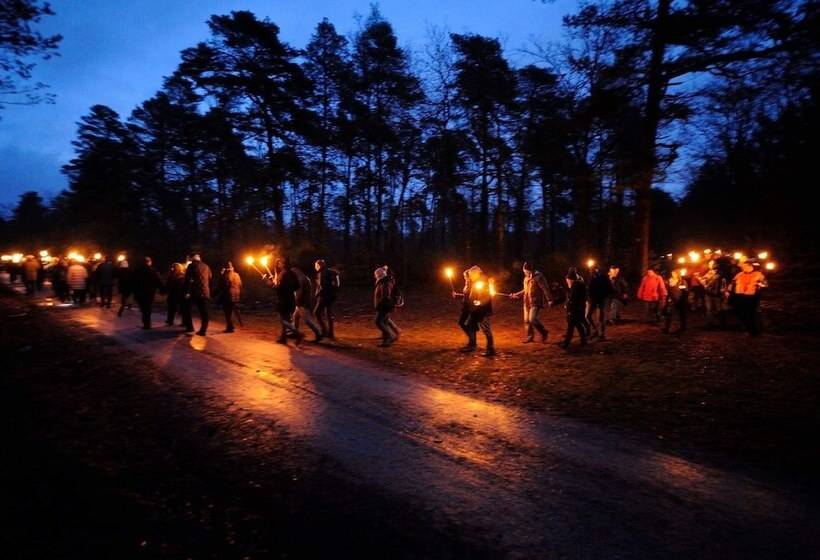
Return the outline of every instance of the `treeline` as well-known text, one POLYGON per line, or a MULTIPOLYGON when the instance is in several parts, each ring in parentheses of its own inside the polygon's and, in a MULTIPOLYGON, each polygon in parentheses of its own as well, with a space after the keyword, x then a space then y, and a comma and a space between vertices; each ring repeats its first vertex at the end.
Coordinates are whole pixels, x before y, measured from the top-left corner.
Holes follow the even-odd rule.
POLYGON ((278 26, 245 10, 211 17, 209 39, 182 52, 179 66, 160 91, 124 118, 106 106, 95 104, 79 123, 73 160, 63 168, 71 185, 46 207, 31 194, 25 195, 6 228, 6 237, 64 243, 89 241, 108 248, 132 248, 172 259, 194 246, 220 258, 271 243, 295 254, 325 255, 349 267, 389 263, 408 276, 448 256, 502 267, 526 254, 560 263, 590 255, 640 269, 657 252, 676 245, 680 232, 715 239, 755 234, 744 215, 765 210, 765 224, 774 225, 806 207, 789 203, 779 181, 799 180, 793 160, 809 154, 805 143, 815 142, 805 115, 816 116, 817 6, 815 2, 688 2, 621 0, 582 3, 577 14, 565 18, 567 43, 532 49, 530 65, 515 67, 496 38, 432 30, 422 53, 402 49, 390 23, 375 8, 349 38, 323 19, 303 50, 280 41, 278 26), (692 137, 705 140, 689 159, 699 165, 681 205, 657 189, 682 149, 693 149, 692 137))

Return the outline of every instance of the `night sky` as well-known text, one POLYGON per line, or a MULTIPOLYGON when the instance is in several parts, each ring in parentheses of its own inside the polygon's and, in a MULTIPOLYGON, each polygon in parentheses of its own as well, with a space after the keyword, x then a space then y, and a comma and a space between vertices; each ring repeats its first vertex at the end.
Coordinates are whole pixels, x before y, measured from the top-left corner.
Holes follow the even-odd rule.
MULTIPOLYGON (((371 4, 363 0, 308 0, 294 1, 248 0, 243 2, 208 0, 51 0, 56 16, 45 18, 39 29, 45 34, 61 33, 64 37, 59 49, 60 57, 38 63, 34 79, 48 83, 57 97, 56 104, 27 107, 8 106, 0 115, 0 207, 8 209, 23 191, 38 190, 48 199, 68 185, 59 168, 73 156, 71 145, 78 119, 94 104, 108 105, 126 117, 137 104, 151 97, 160 88, 163 77, 174 71, 181 50, 208 38, 207 20, 211 14, 247 9, 270 19, 280 27, 282 38, 296 47, 304 47, 317 23, 325 16, 344 34, 356 30, 356 14, 367 16, 371 4)), ((499 37, 513 63, 527 63, 530 59, 520 51, 534 39, 544 42, 562 39, 561 17, 575 9, 577 0, 560 0, 546 3, 536 0, 386 0, 379 3, 381 14, 392 23, 402 45, 417 51, 423 47, 428 26, 445 26, 452 32, 470 32, 499 37)))

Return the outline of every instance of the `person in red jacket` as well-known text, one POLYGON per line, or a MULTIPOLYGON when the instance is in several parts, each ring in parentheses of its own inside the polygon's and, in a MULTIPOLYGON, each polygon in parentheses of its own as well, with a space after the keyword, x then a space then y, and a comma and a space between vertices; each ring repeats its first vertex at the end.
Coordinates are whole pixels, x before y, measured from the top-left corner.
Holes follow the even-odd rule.
POLYGON ((660 319, 660 305, 666 301, 667 295, 667 291, 662 277, 653 270, 649 268, 643 277, 638 290, 637 298, 645 303, 647 320, 651 322, 658 323, 660 319))

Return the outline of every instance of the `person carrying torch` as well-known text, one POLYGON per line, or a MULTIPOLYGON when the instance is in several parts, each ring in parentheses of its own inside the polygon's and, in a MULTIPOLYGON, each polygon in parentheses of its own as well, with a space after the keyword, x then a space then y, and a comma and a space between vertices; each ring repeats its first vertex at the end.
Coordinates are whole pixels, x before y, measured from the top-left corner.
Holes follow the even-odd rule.
POLYGON ((492 301, 492 288, 490 280, 482 272, 476 276, 471 276, 470 289, 464 293, 469 307, 469 315, 465 329, 468 335, 468 344, 464 351, 473 351, 477 345, 477 333, 480 329, 486 340, 486 349, 482 356, 491 357, 495 355, 494 338, 491 326, 491 317, 493 312, 492 301))
POLYGON ((547 342, 548 331, 540 321, 539 316, 544 306, 552 306, 552 295, 542 272, 535 270, 531 262, 525 261, 522 268, 524 273, 523 287, 521 291, 509 294, 510 299, 523 299, 523 311, 526 337, 523 343, 532 343, 534 339, 534 331, 537 330, 541 337, 541 343, 547 342))
POLYGON ((473 282, 477 281, 484 273, 479 266, 474 265, 462 273, 464 281, 464 286, 461 292, 456 292, 453 288, 451 268, 445 269, 445 273, 450 281, 451 295, 453 299, 462 298, 462 306, 458 321, 459 327, 464 331, 468 338, 468 344, 460 350, 464 352, 472 352, 476 349, 475 332, 477 326, 469 321, 471 312, 471 307, 468 295, 469 296, 473 282))
POLYGON ((277 343, 287 345, 287 339, 288 333, 293 333, 296 338, 296 345, 300 344, 304 337, 293 322, 293 315, 296 310, 296 293, 299 289, 298 278, 292 270, 289 258, 285 257, 276 259, 274 266, 274 275, 265 274, 263 278, 277 293, 277 312, 280 318, 281 330, 277 343))
POLYGON ((565 305, 567 316, 567 330, 564 340, 560 345, 563 349, 568 349, 575 330, 577 330, 581 340, 581 346, 587 345, 587 334, 585 322, 585 315, 587 296, 587 290, 583 278, 577 271, 576 267, 571 267, 566 276, 566 281, 569 291, 565 305))

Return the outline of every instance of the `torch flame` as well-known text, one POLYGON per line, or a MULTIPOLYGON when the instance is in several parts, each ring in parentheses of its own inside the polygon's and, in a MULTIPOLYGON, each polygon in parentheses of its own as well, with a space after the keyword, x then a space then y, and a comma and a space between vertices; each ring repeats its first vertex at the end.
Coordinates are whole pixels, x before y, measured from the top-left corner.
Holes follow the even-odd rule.
POLYGON ((247 264, 252 266, 254 264, 255 260, 253 256, 247 256, 245 260, 247 264))
POLYGON ((454 275, 454 271, 452 267, 448 267, 444 269, 445 275, 448 279, 452 279, 454 275))
POLYGON ((480 280, 476 282, 475 285, 476 290, 480 291, 483 290, 484 286, 485 286, 485 282, 480 280))
POLYGON ((701 254, 695 251, 690 251, 689 253, 689 257, 692 263, 696 263, 700 260, 701 254))
POLYGON ((93 257, 96 260, 100 260, 102 259, 102 255, 100 252, 96 252, 93 257))
POLYGON ((119 262, 123 262, 126 258, 125 254, 119 254, 117 258, 118 263, 119 262))
POLYGON ((264 256, 260 258, 260 261, 263 266, 267 266, 268 262, 268 257, 266 256, 264 256))
POLYGON ((586 262, 588 268, 593 268, 591 267, 595 266, 595 260, 590 258, 590 259, 587 260, 587 264, 586 262))
POLYGON ((733 254, 733 258, 738 261, 742 259, 743 258, 743 254, 740 252, 734 252, 733 254))
POLYGON ((776 267, 777 266, 775 262, 771 261, 767 263, 766 262, 765 268, 770 271, 774 270, 776 267))
POLYGON ((684 264, 686 262, 686 258, 684 257, 680 257, 677 262, 680 264, 684 264))
POLYGON ((765 260, 767 259, 769 255, 768 251, 763 251, 758 254, 758 258, 761 260, 765 260))
POLYGON ((49 256, 49 252, 46 250, 41 250, 39 253, 40 257, 45 258, 49 256))

